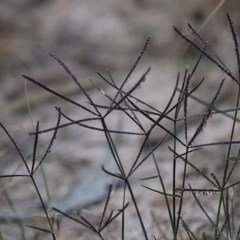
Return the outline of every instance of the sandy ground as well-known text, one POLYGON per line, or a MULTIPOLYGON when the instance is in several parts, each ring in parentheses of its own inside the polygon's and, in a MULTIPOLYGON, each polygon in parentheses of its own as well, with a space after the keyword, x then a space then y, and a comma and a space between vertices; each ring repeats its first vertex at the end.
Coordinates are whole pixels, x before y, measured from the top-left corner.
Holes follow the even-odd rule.
MULTIPOLYGON (((187 20, 199 26, 215 6, 217 1, 198 1, 194 4, 188 1, 176 4, 172 1, 151 1, 147 4, 143 1, 105 1, 103 5, 95 1, 62 1, 35 3, 26 0, 23 5, 4 0, 0 9, 2 14, 1 27, 4 31, 4 35, 1 39, 1 88, 0 92, 1 104, 1 123, 12 133, 24 155, 28 156, 32 151, 34 138, 27 134, 32 131, 31 118, 25 103, 24 81, 20 75, 25 74, 55 89, 79 103, 89 107, 88 100, 71 82, 69 78, 54 60, 46 55, 47 51, 53 52, 62 58, 86 88, 93 99, 100 104, 109 103, 104 95, 89 84, 88 78, 93 79, 105 92, 113 97, 114 91, 103 83, 96 72, 101 72, 107 76, 106 68, 110 70, 117 83, 122 81, 139 53, 148 35, 152 36, 150 46, 141 62, 130 79, 126 89, 130 88, 150 65, 151 70, 145 81, 136 92, 136 96, 162 111, 167 103, 175 84, 178 71, 183 75, 186 66, 192 66, 196 58, 194 51, 190 49, 183 55, 186 46, 174 32, 171 25, 177 26, 181 31, 186 32, 185 24, 187 20)), ((79 211, 97 225, 104 205, 108 183, 113 182, 114 188, 107 213, 112 209, 116 210, 122 207, 123 186, 112 179, 102 175, 101 164, 116 171, 103 134, 77 126, 73 126, 59 131, 51 153, 45 161, 44 166, 52 198, 52 205, 63 209, 72 204, 70 215, 79 218, 72 210, 79 211), (89 200, 84 200, 87 195, 96 196, 89 200), (82 193, 84 184, 87 186, 82 193)), ((169 217, 164 199, 161 195, 142 188, 142 184, 160 190, 159 181, 153 180, 146 183, 138 179, 157 174, 153 161, 150 157, 136 172, 131 179, 134 192, 149 235, 149 239, 172 239, 169 217)), ((56 125, 57 112, 53 106, 60 106, 62 111, 74 119, 86 118, 90 114, 58 98, 44 95, 44 91, 31 84, 27 84, 32 110, 33 122, 40 121, 40 130, 56 125)), ((0 200, 2 210, 8 210, 6 195, 3 191, 7 185, 9 195, 20 213, 28 213, 24 224, 44 226, 45 220, 40 217, 41 209, 33 187, 29 180, 17 178, 9 182, 5 178, 1 192, 5 194, 0 200)), ((230 10, 235 17, 234 4, 227 3, 224 7, 209 24, 204 32, 215 48, 234 70, 235 64, 232 55, 232 46, 227 31, 224 10, 230 10)), ((200 150, 202 152, 192 154, 191 161, 209 176, 213 171, 219 178, 227 148, 220 146, 200 150)), ((190 193, 185 195, 182 215, 189 227, 198 237, 212 230, 204 215, 190 193)), ((207 80, 199 90, 199 96, 208 102, 224 75, 208 62, 203 62, 192 83, 192 87, 204 76, 207 80)), ((222 141, 230 136, 231 121, 219 114, 210 119, 209 123, 199 138, 198 143, 222 141)), ((27 172, 5 134, 1 136, 1 174, 25 173, 27 172)), ((60 217, 60 228, 56 230, 57 239, 99 239, 92 232, 64 217, 60 217)), ((126 170, 130 168, 137 155, 142 138, 134 136, 123 136, 116 145, 126 170)), ((156 158, 168 191, 172 190, 172 154, 167 148, 173 144, 168 140, 156 153, 156 158)), ((126 211, 126 239, 144 239, 131 197, 125 196, 130 203, 126 211)), ((135 131, 139 130, 130 120, 115 112, 107 119, 109 126, 115 129, 119 129, 135 131)), ((232 107, 235 84, 227 79, 218 104, 222 108, 232 107)), ((21 239, 18 224, 1 221, 0 229, 6 239, 21 239)), ((199 198, 213 219, 218 196, 211 194, 206 195, 198 194, 199 198)), ((196 188, 209 187, 209 183, 189 167, 187 182, 196 188)), ((104 239, 119 239, 121 222, 119 217, 104 232, 104 239)), ((26 239, 52 239, 48 236, 42 236, 37 232, 25 227, 26 239)), ((48 144, 51 134, 42 134, 39 139, 41 147, 39 152, 40 156, 48 144)), ((191 100, 189 106, 189 115, 196 114, 204 109, 191 100)), ((41 174, 37 172, 36 177, 39 188, 46 200, 46 195, 41 174)), ((181 180, 183 163, 179 162, 177 174, 178 186, 181 180)), ((162 136, 162 132, 156 129, 151 137, 154 141, 162 136)), ((142 116, 141 121, 146 128, 151 127, 151 122, 142 116)), ((185 230, 181 228, 182 239, 188 239, 185 230)), ((189 128, 189 134, 193 134, 196 124, 189 128)), ((9 213, 0 211, 1 219, 9 213)), ((178 135, 183 138, 184 134, 181 130, 178 135)), ((232 153, 237 154, 237 146, 232 153)), ((179 153, 184 150, 179 146, 179 153)))

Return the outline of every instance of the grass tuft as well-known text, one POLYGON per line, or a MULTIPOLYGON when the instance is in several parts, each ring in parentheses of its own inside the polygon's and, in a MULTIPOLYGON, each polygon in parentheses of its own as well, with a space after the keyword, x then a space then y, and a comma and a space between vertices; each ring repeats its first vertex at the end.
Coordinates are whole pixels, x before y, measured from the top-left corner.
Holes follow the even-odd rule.
MULTIPOLYGON (((147 38, 145 44, 121 83, 117 84, 108 71, 108 78, 99 73, 98 74, 107 85, 116 93, 112 96, 91 81, 96 91, 100 92, 109 103, 104 105, 96 101, 83 87, 81 83, 63 60, 53 54, 49 54, 62 68, 83 94, 86 101, 81 104, 59 93, 30 77, 23 75, 24 79, 40 87, 61 99, 75 106, 82 113, 87 113, 88 117, 75 120, 63 112, 60 107, 55 107, 57 114, 55 126, 45 129, 40 129, 40 125, 37 121, 34 131, 29 134, 34 137, 30 164, 26 158, 9 130, 0 121, 0 126, 17 152, 26 169, 26 173, 6 174, 0 175, 0 180, 7 178, 26 178, 31 182, 42 208, 47 227, 37 226, 30 224, 24 226, 44 233, 57 240, 56 230, 54 226, 57 222, 56 217, 58 215, 76 223, 91 231, 102 240, 107 239, 105 232, 116 221, 120 225, 120 239, 126 239, 126 228, 128 221, 126 214, 130 207, 133 207, 144 240, 154 239, 240 239, 240 227, 237 214, 234 209, 237 204, 236 190, 240 182, 238 175, 239 153, 234 153, 233 146, 239 144, 240 140, 235 138, 237 129, 240 94, 240 60, 239 45, 235 26, 230 16, 226 15, 230 30, 230 36, 233 41, 238 69, 237 77, 212 49, 210 45, 191 25, 187 24, 189 31, 198 42, 193 41, 174 27, 176 33, 199 53, 199 57, 191 68, 187 68, 183 74, 177 73, 176 83, 163 110, 157 109, 137 97, 136 91, 145 80, 150 72, 150 67, 143 71, 142 76, 128 89, 127 84, 149 47, 151 37, 147 38), (64 211, 54 204, 49 193, 46 201, 39 187, 36 174, 47 160, 60 129, 67 128, 73 125, 86 129, 90 131, 103 133, 111 159, 116 167, 113 171, 103 164, 102 171, 120 184, 122 193, 121 205, 117 210, 112 208, 110 203, 113 193, 113 185, 109 185, 100 219, 97 223, 86 217, 80 212, 74 212, 66 207, 64 211), (192 84, 199 66, 204 58, 207 58, 211 62, 233 81, 239 91, 235 97, 235 103, 231 109, 220 109, 217 105, 220 93, 224 88, 225 79, 217 82, 215 91, 208 102, 197 95, 199 90, 206 84, 206 79, 202 78, 197 84, 192 84), (154 193, 165 203, 168 216, 168 224, 171 228, 171 237, 162 231, 162 226, 157 226, 159 237, 155 236, 150 232, 146 218, 136 193, 134 181, 137 179, 147 184, 141 184, 143 193, 154 193), (192 161, 192 154, 214 146, 227 146, 222 169, 206 172, 192 161), (211 130, 206 129, 211 117, 218 115, 231 119, 231 132, 228 139, 216 142, 198 143, 199 139, 202 132, 211 130), (131 162, 130 167, 126 167, 126 158, 120 153, 119 142, 123 135, 141 138, 141 143, 131 162), (184 217, 188 202, 186 198, 191 198, 204 217, 206 228, 199 233, 192 228, 191 221, 184 217), (172 158, 167 160, 171 163, 171 171, 167 174, 172 174, 171 188, 167 185, 158 155, 164 149, 168 149, 172 158), (131 129, 111 129, 109 122, 114 112, 118 112, 120 119, 127 119, 129 124, 134 124, 137 130, 131 129), (38 153, 39 136, 47 132, 52 133, 45 151, 40 157, 38 153), (153 164, 155 172, 151 175, 139 179, 137 174, 140 169, 144 169, 145 164, 153 164), (205 110, 194 115, 190 115, 190 102, 200 103, 205 110), (209 211, 207 204, 203 201, 210 196, 215 196, 217 209, 209 211), (206 185, 195 186, 189 175, 190 171, 194 171, 194 177, 203 181, 206 185), (162 133, 156 142, 151 141, 152 133, 158 129, 162 133), (147 186, 157 180, 158 188, 147 186), (148 127, 143 123, 143 119, 148 121, 148 127), (63 117, 68 123, 60 123, 63 117), (182 128, 183 134, 179 133, 182 128)), ((150 210, 154 225, 158 224, 157 218, 162 218, 150 210)), ((2 233, 0 228, 0 239, 4 239, 2 233)), ((22 216, 17 216, 19 222, 22 216)), ((22 239, 25 235, 23 230, 22 239)), ((10 220, 6 217, 5 221, 10 220)))

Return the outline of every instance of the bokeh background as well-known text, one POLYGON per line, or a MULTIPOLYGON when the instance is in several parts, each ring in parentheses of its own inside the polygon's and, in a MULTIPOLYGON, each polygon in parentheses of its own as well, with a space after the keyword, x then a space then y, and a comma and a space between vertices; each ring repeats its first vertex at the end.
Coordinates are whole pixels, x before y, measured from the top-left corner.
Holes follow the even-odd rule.
MULTIPOLYGON (((144 86, 139 91, 142 98, 160 109, 164 106, 172 91, 178 71, 184 71, 185 67, 194 63, 197 53, 186 45, 174 31, 172 26, 176 27, 182 32, 188 35, 186 23, 190 23, 198 30, 222 1, 221 6, 211 18, 201 32, 231 69, 236 72, 236 63, 233 53, 233 47, 227 22, 226 13, 230 14, 239 33, 240 29, 240 0, 234 0, 221 1, 215 0, 101 0, 0 0, 0 9, 0 121, 13 133, 20 145, 22 151, 27 155, 31 152, 33 139, 28 137, 28 132, 32 130, 30 116, 26 102, 26 91, 29 97, 34 121, 39 120, 43 127, 52 126, 56 120, 56 113, 53 108, 54 104, 60 105, 69 114, 78 117, 76 110, 46 93, 38 87, 25 81, 21 75, 25 74, 54 89, 65 95, 81 101, 86 101, 76 87, 58 64, 47 53, 53 53, 62 59, 94 97, 97 92, 87 79, 92 79, 99 85, 103 83, 97 74, 110 71, 116 81, 122 80, 138 55, 148 36, 152 37, 149 48, 146 52, 132 79, 138 79, 148 66, 153 66, 144 86)), ((101 163, 107 148, 102 142, 98 135, 92 135, 83 130, 70 130, 61 131, 58 141, 54 147, 50 159, 46 164, 46 171, 50 187, 53 191, 53 196, 62 201, 68 194, 69 190, 80 183, 88 177, 89 173, 96 170, 96 160, 101 163)), ((1 174, 6 170, 11 172, 17 167, 18 159, 7 137, 4 133, 0 140, 1 174)), ((17 181, 9 190, 12 194, 16 204, 20 201, 24 203, 19 210, 28 209, 33 198, 31 185, 22 189, 24 182, 17 181)), ((209 62, 200 68, 199 76, 208 78, 207 85, 202 91, 203 98, 211 96, 212 90, 221 75, 209 62)), ((63 225, 58 239, 96 239, 92 234, 66 221, 63 225)), ((212 141, 216 138, 222 140, 229 132, 225 122, 217 121, 210 126, 213 132, 209 132, 202 141, 212 141), (219 136, 219 126, 224 130, 219 136)), ((140 191, 136 193, 142 208, 147 211, 159 207, 159 202, 153 197, 146 203, 140 191)), ((7 239, 17 239, 19 232, 15 225, 4 224, 0 227, 7 239)), ((130 160, 133 149, 138 147, 136 141, 131 142, 129 137, 120 147, 130 160)), ((228 84, 222 102, 230 105, 233 88, 228 84)), ((137 229, 136 218, 135 214, 130 214, 130 229, 137 229)), ((130 230, 128 239, 140 239, 142 233, 130 230)), ((28 239, 38 239, 38 235, 33 231, 27 230, 28 239)), ((195 219, 191 224, 196 224, 195 229, 202 225, 202 219, 195 219)), ((212 158, 214 154, 210 151, 202 154, 202 158, 212 158)), ((163 162, 163 168, 168 176, 169 162, 163 162)), ((215 169, 215 165, 204 162, 206 168, 215 169)), ((161 212, 163 227, 166 222, 167 217, 161 212)), ((41 144, 46 144, 49 138, 44 135, 41 144)), ((100 205, 93 205, 92 209, 98 213, 100 205)), ((0 198, 0 203, 5 209, 7 205, 5 201, 0 198)), ((220 156, 223 150, 218 148, 214 153, 220 156)), ((116 205, 120 201, 118 196, 115 200, 116 205)), ((160 157, 164 158, 166 153, 162 152, 160 157)), ((151 230, 152 218, 148 223, 151 230)), ((172 180, 166 178, 167 183, 172 180)))
MULTIPOLYGON (((81 80, 95 76, 97 71, 103 72, 107 69, 114 73, 125 73, 148 36, 152 35, 151 46, 146 57, 151 59, 147 62, 176 59, 183 61, 194 53, 189 48, 187 52, 183 51, 186 46, 173 30, 172 25, 176 26, 180 31, 187 32, 186 22, 191 23, 197 30, 221 1, 213 0, 207 1, 197 0, 193 1, 183 0, 179 1, 169 0, 151 0, 147 1, 141 0, 122 1, 110 0, 99 1, 95 0, 89 1, 65 0, 24 0, 20 1, 12 0, 2 0, 0 4, 0 77, 1 84, 0 95, 2 112, 14 112, 16 109, 10 105, 22 98, 23 84, 22 74, 30 75, 43 82, 60 85, 65 83, 61 70, 53 60, 48 56, 47 52, 54 53, 65 61, 81 80)), ((217 52, 229 61, 233 61, 229 49, 230 41, 225 14, 230 13, 238 29, 240 20, 239 13, 239 2, 235 0, 229 0, 224 3, 202 31, 207 40, 211 42, 217 52)))

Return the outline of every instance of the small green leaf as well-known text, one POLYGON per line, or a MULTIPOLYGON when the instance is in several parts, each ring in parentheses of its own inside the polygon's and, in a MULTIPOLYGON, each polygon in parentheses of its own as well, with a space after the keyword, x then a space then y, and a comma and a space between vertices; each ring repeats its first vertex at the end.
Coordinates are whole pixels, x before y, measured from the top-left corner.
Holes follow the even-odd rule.
POLYGON ((240 156, 236 156, 234 157, 230 157, 229 160, 234 161, 239 161, 240 160, 240 156))
POLYGON ((34 229, 47 233, 52 233, 50 229, 37 227, 36 226, 28 225, 24 225, 30 228, 34 229))
POLYGON ((149 187, 142 185, 141 186, 143 187, 157 193, 161 194, 165 196, 172 197, 179 197, 180 199, 181 196, 176 194, 174 195, 175 194, 170 194, 159 191, 149 187))
POLYGON ((124 174, 118 173, 114 173, 115 175, 124 180, 126 180, 126 176, 122 175, 124 174))
POLYGON ((154 175, 154 176, 147 177, 139 179, 140 180, 149 180, 157 178, 159 178, 159 176, 158 175, 154 175))

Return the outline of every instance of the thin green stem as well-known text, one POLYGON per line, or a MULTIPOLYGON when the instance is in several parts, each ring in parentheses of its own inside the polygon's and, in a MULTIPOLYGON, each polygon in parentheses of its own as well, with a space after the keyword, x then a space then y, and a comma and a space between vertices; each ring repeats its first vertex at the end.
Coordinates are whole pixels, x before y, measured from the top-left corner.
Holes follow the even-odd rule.
POLYGON ((215 232, 214 234, 216 238, 217 236, 219 227, 220 217, 221 210, 224 199, 224 189, 227 183, 226 182, 227 175, 229 166, 229 160, 231 152, 232 145, 231 143, 233 140, 236 124, 237 115, 238 113, 237 109, 239 108, 240 94, 240 85, 238 85, 238 92, 236 104, 236 110, 234 114, 234 118, 231 130, 230 138, 227 155, 226 162, 224 169, 223 177, 222 179, 222 183, 219 200, 217 214, 216 219, 216 223, 215 232))
POLYGON ((134 194, 132 190, 132 188, 130 184, 128 179, 125 179, 126 183, 127 186, 130 194, 133 201, 134 207, 135 205, 135 210, 136 210, 138 218, 140 222, 140 223, 143 233, 145 240, 148 240, 149 239, 147 233, 147 232, 142 219, 141 214, 138 207, 134 194))

